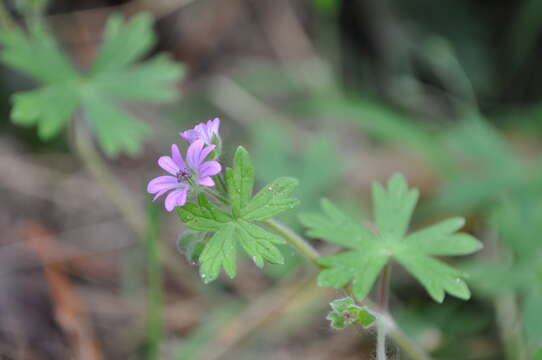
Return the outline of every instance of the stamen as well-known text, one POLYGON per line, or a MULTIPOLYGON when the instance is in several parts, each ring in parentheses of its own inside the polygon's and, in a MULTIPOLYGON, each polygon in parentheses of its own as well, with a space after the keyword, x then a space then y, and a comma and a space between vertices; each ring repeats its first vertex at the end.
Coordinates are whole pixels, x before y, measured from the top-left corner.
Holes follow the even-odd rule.
POLYGON ((190 178, 192 174, 190 169, 180 169, 176 175, 177 179, 178 182, 180 183, 190 178))

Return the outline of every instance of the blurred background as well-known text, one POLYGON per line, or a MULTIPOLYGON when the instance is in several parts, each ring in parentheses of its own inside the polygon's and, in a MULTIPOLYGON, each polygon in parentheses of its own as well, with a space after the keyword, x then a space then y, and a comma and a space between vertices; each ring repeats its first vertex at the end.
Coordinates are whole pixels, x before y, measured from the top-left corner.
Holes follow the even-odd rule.
MULTIPOLYGON (((298 177, 300 206, 281 218, 302 233, 296 212, 316 210, 322 197, 329 197, 362 221, 371 215, 370 185, 400 171, 422 193, 413 229, 457 214, 467 218, 466 229, 484 242, 485 249, 473 256, 445 260, 470 272, 471 300, 465 302, 450 297, 437 305, 399 265, 393 268, 391 310, 403 330, 435 359, 533 360, 542 344, 542 66, 542 2, 535 0, 509 1, 459 0, 424 1, 374 0, 173 0, 151 1, 51 0, 44 9, 43 19, 64 51, 82 71, 92 62, 101 43, 105 20, 114 12, 130 17, 142 12, 151 13, 156 42, 147 57, 166 51, 185 71, 176 88, 178 99, 165 105, 130 103, 126 110, 142 119, 152 130, 138 153, 113 157, 93 152, 107 162, 84 166, 89 156, 77 156, 70 139, 71 129, 43 142, 34 127, 20 127, 10 121, 11 94, 34 88, 36 82, 7 66, 0 67, 0 359, 173 359, 180 360, 257 359, 373 359, 374 333, 355 328, 333 331, 325 319, 331 300, 343 294, 314 285, 315 270, 286 245, 287 264, 258 271, 248 258, 240 259, 238 277, 203 285, 197 275, 197 268, 176 246, 183 225, 145 192, 146 183, 160 172, 155 160, 179 140, 178 132, 219 116, 226 160, 239 143, 251 152, 259 185, 280 176, 298 177)), ((18 1, 4 1, 4 12, 23 25, 25 14, 18 1)), ((315 240, 314 244, 324 253, 336 251, 315 240)), ((400 350, 391 344, 392 358, 400 358, 400 350)))

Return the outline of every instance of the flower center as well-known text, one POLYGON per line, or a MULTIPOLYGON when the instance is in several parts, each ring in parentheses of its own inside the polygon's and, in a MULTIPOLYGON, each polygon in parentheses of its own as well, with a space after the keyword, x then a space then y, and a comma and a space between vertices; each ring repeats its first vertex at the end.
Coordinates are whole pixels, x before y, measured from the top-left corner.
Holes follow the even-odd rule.
POLYGON ((177 172, 176 177, 178 182, 180 183, 187 180, 191 177, 192 173, 190 169, 181 169, 177 172))
POLYGON ((345 319, 350 320, 353 318, 352 314, 346 312, 341 315, 345 318, 345 319))

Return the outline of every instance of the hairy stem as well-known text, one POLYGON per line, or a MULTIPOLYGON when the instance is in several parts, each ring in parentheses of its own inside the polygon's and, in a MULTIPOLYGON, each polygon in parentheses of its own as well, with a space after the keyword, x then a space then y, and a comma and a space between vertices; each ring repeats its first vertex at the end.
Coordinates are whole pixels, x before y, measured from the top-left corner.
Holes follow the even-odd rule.
POLYGON ((509 291, 496 297, 494 303, 501 340, 504 346, 506 359, 511 360, 528 360, 528 356, 525 350, 526 348, 522 335, 522 331, 520 323, 517 319, 520 317, 514 293, 509 291))
POLYGON ((272 219, 261 222, 276 232, 289 242, 291 246, 292 246, 297 250, 304 256, 309 259, 312 263, 319 267, 320 267, 318 260, 320 256, 319 252, 309 244, 310 243, 301 237, 287 226, 275 220, 272 219))
POLYGON ((391 268, 390 263, 387 263, 381 273, 378 286, 378 305, 381 316, 378 320, 377 325, 377 360, 386 360, 386 325, 384 317, 385 317, 388 311, 388 297, 389 287, 391 268))
MULTIPOLYGON (((388 333, 390 337, 402 350, 411 360, 431 360, 431 358, 401 330, 387 312, 378 311, 381 315, 379 322, 379 326, 383 326, 388 333)), ((268 226, 280 235, 292 246, 308 259, 316 266, 322 268, 318 261, 320 256, 319 252, 307 241, 287 226, 275 220, 265 220, 262 223, 268 226)), ((378 309, 381 307, 368 299, 366 299, 361 302, 371 309, 378 309)), ((387 308, 387 302, 389 285, 385 285, 384 297, 380 296, 380 304, 385 303, 387 308)), ((384 270, 383 274, 387 272, 385 282, 389 284, 390 269, 389 271, 389 263, 384 270)), ((346 285, 343 289, 348 295, 352 296, 351 291, 346 285)), ((381 277, 381 283, 383 282, 381 277)))

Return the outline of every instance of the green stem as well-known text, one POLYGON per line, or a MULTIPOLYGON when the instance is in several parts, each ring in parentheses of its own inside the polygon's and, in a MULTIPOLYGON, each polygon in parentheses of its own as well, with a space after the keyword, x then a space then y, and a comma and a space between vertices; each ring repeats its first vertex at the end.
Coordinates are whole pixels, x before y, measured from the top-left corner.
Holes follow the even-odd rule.
POLYGON ((230 205, 230 203, 228 199, 222 195, 208 188, 205 188, 204 191, 205 192, 210 195, 214 198, 221 203, 225 205, 230 205))
POLYGON ((147 217, 139 205, 135 202, 133 197, 127 192, 125 188, 109 170, 96 149, 92 141, 92 137, 84 126, 83 122, 76 118, 71 124, 73 137, 70 137, 74 149, 78 156, 82 159, 84 164, 108 197, 114 204, 126 221, 141 238, 145 238, 145 226, 147 217))
POLYGON ((511 290, 496 297, 494 303, 499 331, 505 352, 506 359, 511 360, 528 360, 528 356, 525 350, 526 348, 522 333, 521 325, 519 325, 518 318, 520 317, 516 301, 515 295, 511 290))
POLYGON ((304 256, 310 260, 314 264, 318 267, 320 267, 318 260, 320 256, 317 250, 310 245, 306 240, 301 237, 287 226, 273 219, 272 219, 262 221, 262 223, 266 225, 280 235, 285 239, 297 250, 304 256))
MULTIPOLYGON (((431 358, 417 345, 397 326, 392 318, 385 311, 381 316, 379 323, 386 328, 391 339, 413 360, 431 360, 431 358)), ((304 239, 295 232, 285 225, 275 220, 266 220, 262 222, 280 235, 297 250, 308 259, 317 267, 322 268, 318 260, 320 256, 319 252, 304 239)), ((379 309, 379 306, 368 299, 364 299, 363 304, 372 309, 379 309)), ((346 286, 342 288, 348 295, 352 296, 352 291, 346 286)), ((385 269, 383 273, 387 273, 385 281, 389 281, 390 270, 385 269)), ((384 301, 387 303, 388 293, 388 286, 386 286, 384 301)))
POLYGON ((147 360, 156 360, 160 358, 160 347, 162 340, 163 318, 163 281, 159 237, 159 228, 158 209, 153 203, 149 211, 149 219, 147 229, 147 237, 146 241, 147 255, 147 273, 148 277, 147 310, 147 335, 148 347, 147 360))
POLYGON ((381 316, 378 320, 377 325, 377 360, 386 360, 386 326, 384 318, 388 311, 388 298, 391 267, 389 262, 385 266, 380 275, 379 283, 378 296, 378 304, 381 316))
POLYGON ((386 354, 386 340, 385 342, 386 335, 386 331, 384 321, 378 318, 377 323, 377 360, 385 360, 387 359, 386 354))

